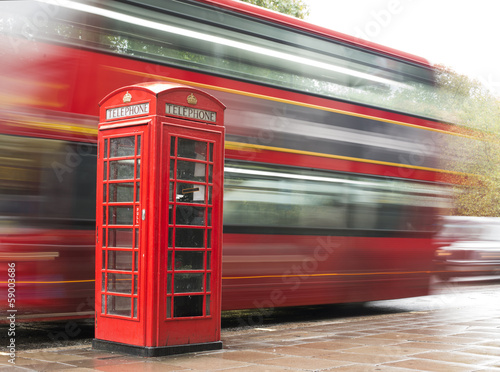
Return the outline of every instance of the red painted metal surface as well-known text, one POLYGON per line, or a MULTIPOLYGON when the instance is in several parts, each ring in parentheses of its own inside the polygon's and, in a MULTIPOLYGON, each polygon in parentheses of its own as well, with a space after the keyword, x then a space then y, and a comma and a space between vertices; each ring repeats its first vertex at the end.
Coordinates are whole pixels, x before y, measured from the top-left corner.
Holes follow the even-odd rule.
POLYGON ((100 103, 99 146, 97 190, 96 303, 96 339, 142 347, 168 347, 178 345, 220 342, 223 173, 224 159, 224 104, 200 90, 176 84, 151 83, 121 88, 106 96, 100 103))

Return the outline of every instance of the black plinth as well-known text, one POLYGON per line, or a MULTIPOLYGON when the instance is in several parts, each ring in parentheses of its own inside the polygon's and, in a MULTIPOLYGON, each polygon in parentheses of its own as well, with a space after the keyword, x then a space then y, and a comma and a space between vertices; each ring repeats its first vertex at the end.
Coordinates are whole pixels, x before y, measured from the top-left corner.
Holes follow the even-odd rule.
POLYGON ((144 347, 97 339, 93 339, 92 345, 93 349, 107 351, 115 352, 133 355, 145 357, 155 357, 196 352, 222 349, 222 341, 204 343, 183 345, 178 345, 159 347, 144 347))

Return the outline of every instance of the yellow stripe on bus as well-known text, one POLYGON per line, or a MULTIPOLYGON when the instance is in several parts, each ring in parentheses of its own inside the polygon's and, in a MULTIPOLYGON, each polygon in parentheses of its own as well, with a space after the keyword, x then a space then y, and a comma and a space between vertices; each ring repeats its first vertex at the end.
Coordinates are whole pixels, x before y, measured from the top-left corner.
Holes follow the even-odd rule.
POLYGON ((327 158, 352 161, 373 164, 390 166, 411 169, 420 170, 450 174, 462 176, 470 176, 470 174, 459 172, 439 169, 419 166, 408 165, 404 164, 380 161, 365 159, 344 156, 307 151, 261 145, 229 141, 225 141, 225 149, 236 150, 246 149, 253 150, 262 150, 296 154, 313 156, 327 158))
POLYGON ((359 273, 330 273, 316 274, 312 274, 304 275, 306 274, 284 275, 272 275, 254 276, 232 277, 223 277, 222 279, 226 280, 245 279, 252 279, 275 278, 283 278, 306 277, 317 277, 340 276, 355 276, 378 275, 393 275, 416 274, 431 274, 436 272, 430 271, 410 271, 408 272, 381 272, 359 273))
MULTIPOLYGON (((229 277, 222 277, 223 280, 253 279, 260 279, 283 278, 306 277, 320 277, 343 276, 348 276, 387 275, 395 275, 418 274, 430 274, 442 272, 446 271, 408 271, 406 272, 373 272, 351 273, 328 273, 308 274, 270 275, 265 275, 229 277)), ((16 281, 16 284, 55 284, 78 283, 86 283, 95 282, 94 278, 87 280, 63 281, 16 281)), ((7 284, 7 282, 0 282, 2 284, 7 284)))

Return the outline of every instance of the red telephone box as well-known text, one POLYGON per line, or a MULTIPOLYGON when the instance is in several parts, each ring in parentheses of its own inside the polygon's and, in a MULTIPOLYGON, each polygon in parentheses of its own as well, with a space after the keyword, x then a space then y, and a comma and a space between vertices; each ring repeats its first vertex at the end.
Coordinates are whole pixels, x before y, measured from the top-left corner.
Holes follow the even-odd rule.
POLYGON ((121 351, 144 356, 155 356, 222 348, 220 337, 222 222, 224 144, 224 105, 212 96, 200 90, 182 85, 166 83, 146 83, 121 88, 111 93, 100 102, 100 118, 98 138, 96 263, 96 316, 94 348, 121 351))

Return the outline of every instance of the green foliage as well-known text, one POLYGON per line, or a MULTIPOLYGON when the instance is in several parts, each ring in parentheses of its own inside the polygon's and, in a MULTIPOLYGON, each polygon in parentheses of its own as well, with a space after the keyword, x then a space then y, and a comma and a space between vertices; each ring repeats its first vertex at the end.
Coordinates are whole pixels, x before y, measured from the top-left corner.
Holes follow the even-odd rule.
POLYGON ((473 175, 468 177, 459 177, 456 189, 455 214, 466 216, 491 216, 500 217, 500 100, 479 82, 464 75, 459 74, 449 68, 442 66, 437 66, 437 82, 439 90, 436 104, 448 114, 449 121, 458 124, 458 135, 447 143, 447 158, 451 168, 457 171, 473 175))
POLYGON ((296 18, 303 19, 308 16, 310 11, 308 6, 305 1, 301 0, 241 0, 241 1, 275 11, 281 13, 296 17, 296 18))
POLYGON ((447 67, 439 65, 436 68, 437 76, 436 76, 439 93, 437 104, 442 110, 447 113, 447 121, 469 128, 479 129, 479 130, 492 133, 500 133, 500 107, 498 98, 485 88, 479 81, 458 73, 447 67))

